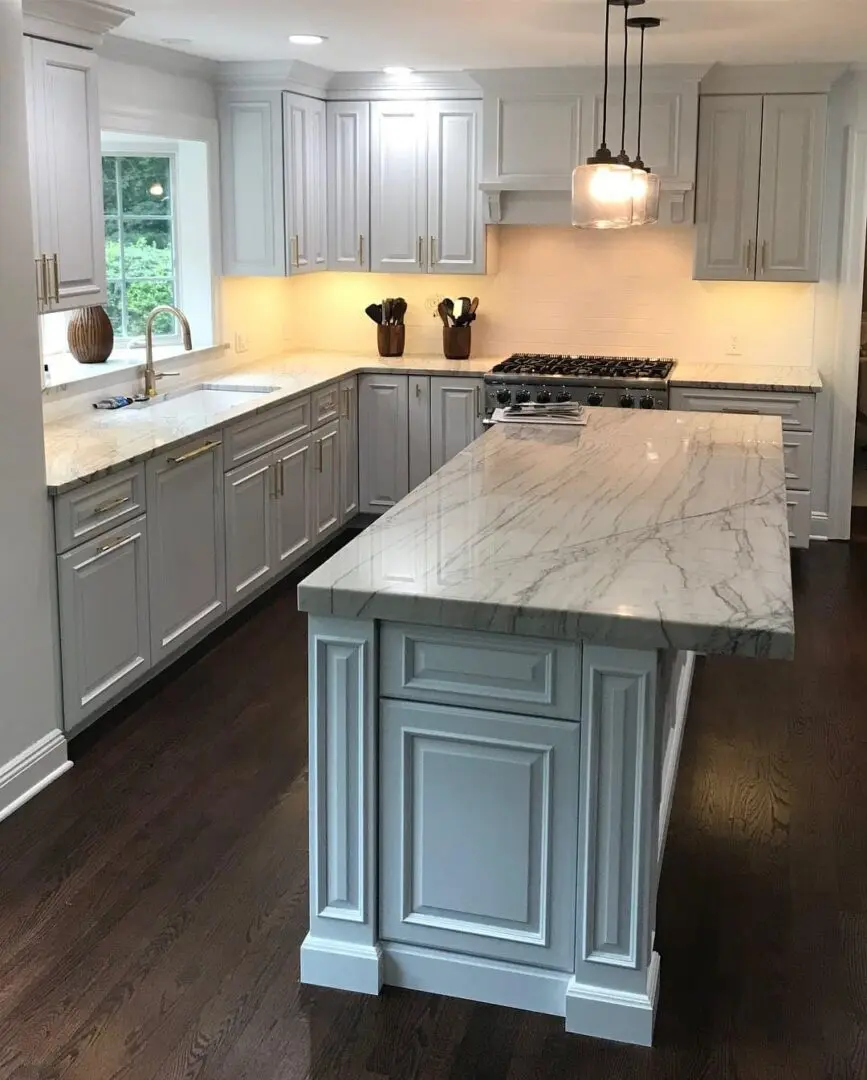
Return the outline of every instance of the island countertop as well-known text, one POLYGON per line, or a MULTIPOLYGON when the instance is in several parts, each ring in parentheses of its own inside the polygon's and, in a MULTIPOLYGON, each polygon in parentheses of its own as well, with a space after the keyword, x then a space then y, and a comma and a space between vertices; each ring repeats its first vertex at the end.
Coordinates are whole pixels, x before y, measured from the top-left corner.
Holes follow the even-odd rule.
POLYGON ((592 409, 587 428, 502 424, 484 435, 308 577, 299 586, 299 607, 310 614, 407 622, 553 638, 577 639, 624 647, 673 649, 756 657, 791 658, 795 645, 781 422, 777 417, 702 413, 628 412, 592 409))

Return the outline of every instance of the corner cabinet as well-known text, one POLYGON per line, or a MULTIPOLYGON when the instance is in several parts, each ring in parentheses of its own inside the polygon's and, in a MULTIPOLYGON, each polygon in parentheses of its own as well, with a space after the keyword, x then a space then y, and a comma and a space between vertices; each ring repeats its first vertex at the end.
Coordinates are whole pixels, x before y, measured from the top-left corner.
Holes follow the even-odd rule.
POLYGON ((283 97, 285 191, 285 208, 289 274, 298 274, 327 269, 326 146, 326 109, 324 101, 286 92, 283 97))
POLYGON ((41 313, 106 303, 105 231, 103 214, 97 55, 89 50, 38 39, 24 38, 28 92, 28 125, 33 202, 38 308, 41 313))
POLYGON ((364 375, 359 378, 359 458, 361 511, 367 513, 381 513, 400 501, 409 491, 408 377, 404 375, 364 375))
POLYGON ((430 458, 431 472, 435 472, 460 452, 483 433, 484 404, 482 379, 431 377, 430 458))
POLYGON ((328 102, 326 107, 327 125, 328 219, 328 269, 362 271, 370 269, 370 106, 367 102, 328 102))
POLYGON ((697 241, 694 278, 706 280, 818 281, 820 265, 820 234, 824 171, 827 98, 821 94, 786 94, 778 95, 726 95, 701 99, 696 206, 697 241))

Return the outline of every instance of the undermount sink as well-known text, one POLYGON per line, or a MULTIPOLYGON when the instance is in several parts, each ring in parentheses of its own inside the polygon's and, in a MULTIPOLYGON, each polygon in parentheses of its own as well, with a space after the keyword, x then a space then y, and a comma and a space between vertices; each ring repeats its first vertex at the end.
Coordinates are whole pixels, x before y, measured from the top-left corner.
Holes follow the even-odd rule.
POLYGON ((182 388, 158 393, 155 397, 135 402, 126 408, 138 410, 152 408, 183 402, 197 408, 211 404, 216 408, 230 408, 236 405, 247 403, 250 399, 271 393, 279 389, 279 386, 225 382, 206 382, 182 388))

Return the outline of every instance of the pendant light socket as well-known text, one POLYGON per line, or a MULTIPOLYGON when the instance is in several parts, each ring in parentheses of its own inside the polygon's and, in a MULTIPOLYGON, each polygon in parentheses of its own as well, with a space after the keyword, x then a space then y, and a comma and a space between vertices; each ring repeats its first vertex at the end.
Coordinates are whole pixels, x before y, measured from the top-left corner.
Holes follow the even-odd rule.
POLYGON ((641 30, 639 82, 638 128, 636 156, 631 163, 633 171, 633 225, 655 224, 659 217, 660 187, 660 178, 645 165, 641 157, 641 144, 644 86, 645 30, 658 28, 661 24, 661 19, 649 16, 639 16, 626 19, 627 27, 641 30))

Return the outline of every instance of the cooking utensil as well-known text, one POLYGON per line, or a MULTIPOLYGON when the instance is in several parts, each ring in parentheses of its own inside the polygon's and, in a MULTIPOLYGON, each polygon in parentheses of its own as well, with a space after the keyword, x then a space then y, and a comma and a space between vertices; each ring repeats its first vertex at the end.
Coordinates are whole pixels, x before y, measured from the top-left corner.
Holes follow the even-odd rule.
POLYGON ((469 297, 463 296, 458 298, 455 305, 456 325, 464 325, 463 321, 469 313, 471 302, 469 297))
POLYGON ((371 320, 380 325, 383 323, 383 317, 382 306, 378 304, 371 304, 365 308, 365 312, 371 320))
POLYGON ((408 308, 408 303, 404 298, 400 297, 393 300, 392 313, 392 318, 394 323, 399 326, 404 325, 405 316, 408 308))
POLYGON ((443 300, 437 305, 437 312, 445 328, 447 329, 451 327, 451 321, 445 305, 445 301, 443 300))
POLYGON ((383 325, 391 325, 392 319, 393 300, 391 298, 383 299, 382 305, 383 315, 383 325))

